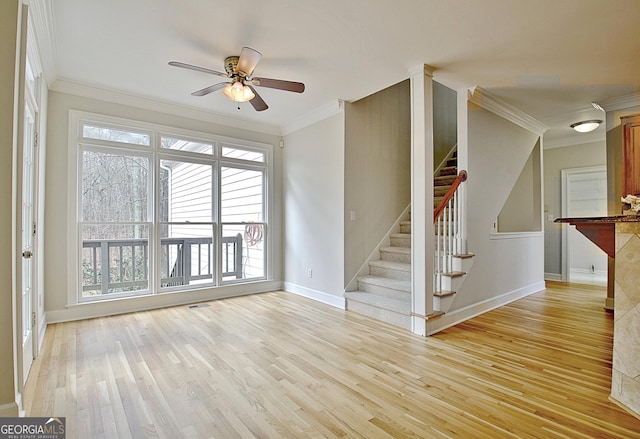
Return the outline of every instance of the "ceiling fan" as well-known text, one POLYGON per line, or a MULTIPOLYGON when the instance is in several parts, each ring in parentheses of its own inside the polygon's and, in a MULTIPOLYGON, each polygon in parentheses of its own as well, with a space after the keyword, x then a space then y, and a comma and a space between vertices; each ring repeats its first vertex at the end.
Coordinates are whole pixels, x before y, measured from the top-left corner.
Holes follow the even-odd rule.
POLYGON ((177 61, 170 61, 168 65, 184 68, 227 78, 227 81, 215 84, 193 92, 192 96, 204 96, 223 88, 223 95, 236 102, 250 102, 256 111, 264 111, 269 107, 253 87, 257 86, 299 93, 305 91, 305 84, 298 82, 252 76, 254 70, 263 55, 251 47, 243 47, 239 56, 229 56, 224 60, 225 73, 177 61))

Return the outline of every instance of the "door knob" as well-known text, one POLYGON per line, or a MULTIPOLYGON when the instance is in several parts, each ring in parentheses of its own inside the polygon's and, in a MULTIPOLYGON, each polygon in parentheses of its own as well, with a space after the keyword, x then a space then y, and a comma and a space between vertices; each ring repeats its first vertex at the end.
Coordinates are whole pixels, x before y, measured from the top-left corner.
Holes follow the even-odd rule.
POLYGON ((33 253, 31 251, 27 250, 24 250, 22 254, 23 258, 28 259, 32 257, 33 253))

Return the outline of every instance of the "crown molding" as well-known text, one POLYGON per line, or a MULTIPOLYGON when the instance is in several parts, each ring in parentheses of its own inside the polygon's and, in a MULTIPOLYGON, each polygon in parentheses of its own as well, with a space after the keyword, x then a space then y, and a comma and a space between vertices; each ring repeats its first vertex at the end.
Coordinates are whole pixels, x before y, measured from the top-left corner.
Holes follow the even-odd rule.
POLYGON ((56 35, 53 5, 53 0, 30 0, 25 2, 29 8, 29 13, 35 36, 43 73, 48 86, 51 86, 58 76, 59 72, 58 60, 56 43, 56 35))
POLYGON ((597 103, 601 106, 607 111, 614 111, 627 109, 635 107, 640 107, 640 91, 635 93, 618 97, 606 99, 597 103))
POLYGON ((424 64, 417 67, 415 67, 409 70, 410 77, 414 77, 422 75, 433 77, 433 74, 436 69, 430 65, 424 64))
POLYGON ((571 146, 581 145, 599 142, 606 142, 606 134, 600 131, 598 132, 582 133, 565 137, 557 138, 548 140, 543 138, 543 149, 550 149, 571 146))
POLYGON ((511 122, 529 131, 541 136, 549 129, 549 127, 521 110, 503 101, 480 87, 473 87, 468 90, 468 101, 511 122))
POLYGON ((312 111, 290 121, 282 126, 282 136, 287 135, 323 120, 334 115, 344 112, 344 107, 345 101, 339 99, 330 102, 312 111))
POLYGON ((92 99, 124 105, 202 121, 269 135, 282 136, 281 127, 241 120, 216 113, 210 112, 168 102, 135 95, 91 85, 64 79, 59 79, 50 87, 51 91, 69 94, 92 99))

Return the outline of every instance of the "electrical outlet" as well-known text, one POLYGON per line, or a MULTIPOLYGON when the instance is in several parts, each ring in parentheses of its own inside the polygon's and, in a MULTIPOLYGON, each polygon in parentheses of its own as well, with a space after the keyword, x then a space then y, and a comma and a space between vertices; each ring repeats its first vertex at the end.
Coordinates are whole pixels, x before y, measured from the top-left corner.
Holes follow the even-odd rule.
POLYGON ((308 278, 312 278, 312 270, 313 269, 309 268, 307 270, 307 276, 308 278))

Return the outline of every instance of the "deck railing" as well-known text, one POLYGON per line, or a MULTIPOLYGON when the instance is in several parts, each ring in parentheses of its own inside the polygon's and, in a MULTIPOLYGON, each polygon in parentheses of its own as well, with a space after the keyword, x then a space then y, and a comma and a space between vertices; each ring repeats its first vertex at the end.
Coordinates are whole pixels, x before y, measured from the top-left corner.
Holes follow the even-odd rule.
MULTIPOLYGON (((83 291, 97 291, 101 294, 148 288, 149 282, 148 263, 149 259, 147 239, 109 239, 107 240, 83 240, 83 249, 85 253, 83 271, 83 291)), ((212 252, 214 252, 212 238, 189 238, 162 238, 160 242, 162 258, 161 277, 160 283, 162 287, 188 285, 193 281, 213 279, 212 252)), ((242 254, 243 238, 241 233, 234 236, 222 237, 222 277, 234 277, 239 280, 243 276, 242 263, 242 254)))

